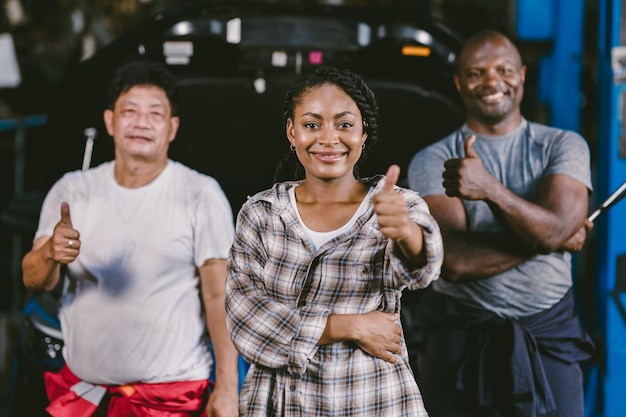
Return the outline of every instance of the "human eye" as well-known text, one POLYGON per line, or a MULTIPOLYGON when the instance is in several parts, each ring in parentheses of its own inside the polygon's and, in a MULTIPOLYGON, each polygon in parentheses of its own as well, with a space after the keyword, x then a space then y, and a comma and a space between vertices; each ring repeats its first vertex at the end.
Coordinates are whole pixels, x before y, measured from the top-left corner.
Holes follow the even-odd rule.
POLYGON ((164 119, 165 117, 164 113, 158 111, 154 111, 150 113, 152 119, 155 120, 160 121, 164 119))
POLYGON ((318 124, 314 122, 305 122, 304 125, 305 128, 310 129, 316 129, 318 126, 318 124))
POLYGON ((504 66, 500 68, 500 72, 505 75, 510 75, 514 72, 514 68, 511 66, 504 66))
POLYGON ((349 129, 354 126, 354 123, 346 121, 338 123, 338 127, 341 129, 349 129))

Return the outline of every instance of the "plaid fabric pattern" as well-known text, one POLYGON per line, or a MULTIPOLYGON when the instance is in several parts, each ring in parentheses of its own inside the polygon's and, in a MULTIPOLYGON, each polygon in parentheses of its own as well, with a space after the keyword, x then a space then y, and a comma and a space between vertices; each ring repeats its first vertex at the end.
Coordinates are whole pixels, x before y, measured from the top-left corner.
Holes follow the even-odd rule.
MULTIPOLYGON (((401 290, 423 288, 439 277, 443 256, 443 247, 439 229, 422 198, 412 191, 397 187, 409 206, 411 218, 420 225, 424 233, 428 263, 423 267, 411 270, 393 252, 393 243, 380 233, 372 203, 350 230, 337 236, 316 250, 300 225, 288 197, 287 188, 297 186, 299 182, 285 182, 247 199, 238 216, 235 241, 229 254, 226 293, 227 325, 236 347, 251 365, 240 396, 240 415, 251 416, 426 416, 419 390, 408 362, 406 346, 400 364, 392 364, 371 356, 353 343, 337 343, 321 346, 316 345, 324 329, 328 314, 359 314, 373 311, 400 312, 401 290)), ((362 180, 370 186, 376 186, 375 194, 382 189, 382 175, 362 180)))

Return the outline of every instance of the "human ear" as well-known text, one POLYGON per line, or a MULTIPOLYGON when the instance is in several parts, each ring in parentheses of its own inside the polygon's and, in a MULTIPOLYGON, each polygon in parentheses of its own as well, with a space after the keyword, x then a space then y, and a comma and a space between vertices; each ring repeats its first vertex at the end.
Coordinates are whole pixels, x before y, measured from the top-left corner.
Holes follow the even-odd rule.
POLYGON ((292 145, 294 145, 295 139, 294 125, 292 119, 288 118, 286 122, 286 134, 287 138, 291 144, 292 145))
POLYGON ((109 135, 112 137, 114 136, 113 117, 113 111, 109 109, 105 109, 103 113, 103 117, 106 129, 109 135))

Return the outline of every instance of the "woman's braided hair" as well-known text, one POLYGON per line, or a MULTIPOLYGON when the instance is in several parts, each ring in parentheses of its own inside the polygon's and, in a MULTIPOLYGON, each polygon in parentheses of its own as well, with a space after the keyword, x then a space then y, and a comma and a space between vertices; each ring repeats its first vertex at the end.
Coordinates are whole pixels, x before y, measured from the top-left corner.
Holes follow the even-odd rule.
MULTIPOLYGON (((364 123, 364 129, 368 136, 361 156, 354 168, 354 177, 359 179, 359 166, 364 161, 368 150, 378 141, 378 126, 377 122, 378 108, 374 93, 366 84, 361 76, 347 69, 340 69, 330 66, 322 66, 317 68, 309 76, 294 83, 286 94, 283 109, 283 115, 286 123, 289 118, 293 120, 295 107, 299 105, 310 90, 323 85, 333 84, 342 90, 354 100, 361 113, 364 123)), ((274 177, 274 182, 290 180, 299 180, 304 178, 304 169, 294 152, 289 152, 278 165, 274 177)))

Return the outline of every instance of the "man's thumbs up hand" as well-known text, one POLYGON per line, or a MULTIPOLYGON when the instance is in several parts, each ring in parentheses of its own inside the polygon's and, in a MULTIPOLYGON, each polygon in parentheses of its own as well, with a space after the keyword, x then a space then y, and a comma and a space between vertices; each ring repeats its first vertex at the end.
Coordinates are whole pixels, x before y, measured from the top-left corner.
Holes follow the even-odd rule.
POLYGON ((80 235, 78 231, 73 228, 70 212, 70 208, 68 202, 62 202, 60 210, 60 220, 55 227, 53 235, 48 242, 51 256, 54 261, 64 264, 66 264, 74 261, 80 252, 81 243, 79 239, 80 235))
POLYGON ((450 159, 444 162, 443 185, 446 191, 446 195, 471 200, 484 200, 490 189, 494 184, 495 179, 485 170, 480 157, 474 147, 476 138, 474 134, 464 140, 464 149, 465 157, 450 159))
POLYGON ((68 203, 64 201, 61 205, 61 223, 62 223, 66 226, 71 228, 72 226, 71 218, 70 213, 70 208, 68 203))
POLYGON ((474 148, 474 143, 476 139, 475 135, 471 135, 464 141, 464 145, 465 157, 468 158, 479 158, 479 157, 474 148))

